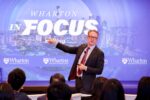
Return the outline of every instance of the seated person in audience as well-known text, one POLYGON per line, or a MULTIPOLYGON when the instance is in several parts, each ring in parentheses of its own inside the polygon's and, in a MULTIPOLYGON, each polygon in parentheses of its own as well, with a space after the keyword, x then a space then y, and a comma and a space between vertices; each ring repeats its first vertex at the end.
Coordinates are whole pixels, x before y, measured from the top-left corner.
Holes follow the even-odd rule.
POLYGON ((66 81, 63 75, 59 73, 55 73, 55 74, 51 76, 49 83, 50 84, 54 83, 55 82, 61 82, 65 83, 66 81))
POLYGON ((139 82, 138 85, 137 96, 135 100, 150 100, 150 77, 146 76, 148 77, 142 77, 139 82))
POLYGON ((107 80, 107 78, 103 77, 97 77, 94 81, 92 88, 92 93, 91 91, 92 96, 91 96, 90 100, 99 100, 102 89, 102 88, 104 84, 107 80))
POLYGON ((12 87, 11 88, 10 84, 6 83, 0 83, 0 100, 15 100, 15 98, 12 87))
POLYGON ((107 78, 103 77, 97 77, 94 81, 92 87, 91 95, 93 96, 86 97, 82 97, 82 100, 99 100, 100 99, 100 95, 102 90, 102 88, 104 84, 107 80, 107 78))
MULTIPOLYGON (((65 83, 66 81, 63 75, 59 73, 55 73, 57 74, 52 75, 50 78, 49 84, 51 85, 52 83, 59 82, 65 83)), ((37 100, 46 100, 46 93, 45 95, 38 97, 37 100)))
POLYGON ((24 83, 26 79, 26 77, 25 73, 22 69, 18 68, 17 68, 13 70, 9 73, 8 78, 8 82, 11 86, 13 89, 15 96, 15 100, 32 100, 27 96, 28 95, 22 92, 20 92, 21 88, 22 88, 24 83))
POLYGON ((47 92, 47 99, 50 100, 71 100, 72 91, 71 91, 69 86, 67 84, 60 82, 57 82, 53 83, 48 87, 47 92))
POLYGON ((115 79, 110 79, 106 81, 101 92, 100 99, 98 100, 125 100, 124 90, 122 85, 119 80, 115 79))

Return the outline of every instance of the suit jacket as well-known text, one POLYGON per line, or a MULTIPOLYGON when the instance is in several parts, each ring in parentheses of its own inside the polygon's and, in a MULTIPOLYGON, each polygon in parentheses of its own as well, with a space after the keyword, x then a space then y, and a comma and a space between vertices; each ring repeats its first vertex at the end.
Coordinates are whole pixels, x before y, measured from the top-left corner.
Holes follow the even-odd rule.
MULTIPOLYGON (((82 79, 83 89, 86 91, 90 91, 94 80, 95 79, 97 74, 101 74, 103 69, 104 63, 104 54, 96 45, 95 47, 89 56, 85 64, 86 67, 87 65, 87 71, 83 71, 83 75, 81 81, 82 79)), ((69 75, 68 80, 72 80, 76 78, 76 70, 78 62, 79 59, 83 51, 87 46, 87 44, 83 44, 77 47, 70 47, 60 43, 58 43, 56 47, 57 48, 63 50, 65 52, 73 54, 76 54, 76 56, 73 64, 69 75)))

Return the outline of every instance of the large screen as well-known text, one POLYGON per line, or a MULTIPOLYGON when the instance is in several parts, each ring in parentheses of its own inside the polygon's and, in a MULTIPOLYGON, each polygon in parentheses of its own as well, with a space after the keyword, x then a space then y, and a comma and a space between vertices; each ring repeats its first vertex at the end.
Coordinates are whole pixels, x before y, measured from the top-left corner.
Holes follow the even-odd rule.
POLYGON ((77 46, 81 44, 86 42, 87 31, 90 29, 98 30, 100 34, 97 46, 104 52, 105 56, 105 63, 103 72, 101 75, 105 77, 112 78, 116 78, 122 81, 137 81, 143 76, 150 76, 150 46, 149 42, 150 32, 150 4, 149 0, 0 0, 0 77, 3 81, 7 80, 8 73, 15 68, 18 67, 24 70, 27 77, 27 81, 48 81, 50 76, 55 73, 62 73, 65 77, 67 79, 71 67, 74 60, 75 55, 69 54, 55 48, 55 46, 47 43, 47 39, 54 38, 60 42, 65 44, 69 46, 77 46))

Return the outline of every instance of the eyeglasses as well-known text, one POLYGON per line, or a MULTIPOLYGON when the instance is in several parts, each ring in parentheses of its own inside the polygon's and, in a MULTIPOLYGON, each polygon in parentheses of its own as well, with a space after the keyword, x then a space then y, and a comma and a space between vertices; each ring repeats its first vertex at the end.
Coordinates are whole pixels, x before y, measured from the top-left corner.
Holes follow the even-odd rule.
POLYGON ((97 39, 99 37, 89 36, 88 37, 88 38, 95 39, 97 39))

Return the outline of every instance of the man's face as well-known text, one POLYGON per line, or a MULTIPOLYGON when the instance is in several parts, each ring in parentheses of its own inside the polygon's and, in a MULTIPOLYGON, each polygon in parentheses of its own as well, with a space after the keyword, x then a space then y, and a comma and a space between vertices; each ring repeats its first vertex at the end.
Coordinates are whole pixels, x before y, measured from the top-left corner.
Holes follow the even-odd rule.
POLYGON ((88 42, 88 46, 93 46, 97 44, 98 36, 98 34, 96 32, 92 31, 88 34, 88 38, 87 36, 88 40, 87 38, 88 42))

